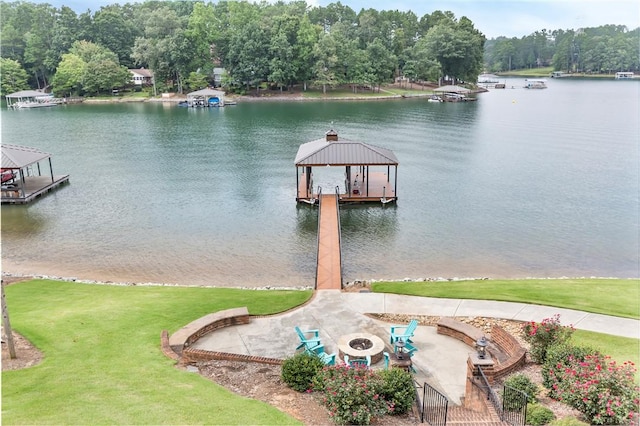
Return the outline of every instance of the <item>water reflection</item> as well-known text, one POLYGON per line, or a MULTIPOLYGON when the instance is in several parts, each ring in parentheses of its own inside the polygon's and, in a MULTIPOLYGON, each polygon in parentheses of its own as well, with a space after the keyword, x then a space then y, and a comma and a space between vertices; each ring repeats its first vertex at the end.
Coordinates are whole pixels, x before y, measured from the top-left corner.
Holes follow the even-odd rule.
POLYGON ((638 276, 638 108, 636 82, 599 82, 592 85, 568 81, 550 81, 548 91, 505 90, 483 93, 475 103, 437 104, 417 99, 378 102, 243 103, 227 108, 190 109, 153 104, 79 105, 29 111, 2 111, 2 142, 36 141, 37 148, 54 154, 54 169, 71 175, 72 184, 24 208, 2 207, 2 239, 3 261, 9 252, 34 272, 128 281, 132 277, 158 281, 229 285, 259 285, 267 282, 309 286, 315 275, 317 208, 296 205, 294 157, 300 144, 319 138, 333 125, 342 137, 392 149, 398 158, 398 206, 352 206, 341 209, 346 279, 442 276, 558 276, 565 275, 638 276), (49 250, 33 253, 33 239, 46 240, 49 250))
POLYGON ((36 209, 30 208, 30 206, 16 205, 7 205, 2 207, 1 212, 1 225, 2 239, 19 237, 22 238, 29 238, 36 237, 47 225, 46 217, 38 213, 36 209))

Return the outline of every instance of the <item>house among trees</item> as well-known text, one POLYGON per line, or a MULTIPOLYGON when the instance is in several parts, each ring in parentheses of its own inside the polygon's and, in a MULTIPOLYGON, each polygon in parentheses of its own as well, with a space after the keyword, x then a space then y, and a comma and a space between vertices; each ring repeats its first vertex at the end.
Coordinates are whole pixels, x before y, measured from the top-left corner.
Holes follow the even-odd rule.
POLYGON ((132 75, 132 81, 134 85, 139 86, 148 86, 153 84, 153 71, 143 68, 139 69, 128 69, 132 75))

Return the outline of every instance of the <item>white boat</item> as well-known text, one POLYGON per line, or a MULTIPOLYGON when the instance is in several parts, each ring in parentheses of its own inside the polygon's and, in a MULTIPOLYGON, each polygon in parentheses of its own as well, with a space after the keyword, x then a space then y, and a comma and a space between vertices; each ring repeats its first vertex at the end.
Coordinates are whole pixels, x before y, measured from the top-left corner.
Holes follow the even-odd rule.
POLYGON ((570 74, 559 71, 555 71, 551 73, 551 78, 559 78, 570 77, 570 74))
POLYGON ((443 102, 443 100, 440 96, 436 95, 432 95, 428 98, 428 102, 443 102))
POLYGON ((479 75, 477 83, 481 84, 494 84, 499 82, 498 77, 495 75, 486 73, 482 73, 484 74, 479 75))
POLYGON ((547 89, 546 80, 542 79, 526 79, 524 88, 531 89, 547 89))
POLYGON ((620 80, 633 79, 635 76, 633 72, 616 72, 615 77, 616 80, 620 80))
POLYGON ((15 103, 11 106, 16 109, 31 108, 52 107, 57 105, 58 104, 53 102, 47 101, 20 101, 15 103))

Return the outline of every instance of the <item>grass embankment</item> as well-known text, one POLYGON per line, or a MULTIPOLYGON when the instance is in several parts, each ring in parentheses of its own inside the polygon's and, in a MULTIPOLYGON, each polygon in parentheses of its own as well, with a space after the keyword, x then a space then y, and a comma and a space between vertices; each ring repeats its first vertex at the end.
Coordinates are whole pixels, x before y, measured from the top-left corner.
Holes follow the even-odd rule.
POLYGON ((135 287, 92 285, 44 280, 34 280, 6 287, 6 294, 12 327, 44 352, 44 361, 39 365, 28 369, 2 372, 2 419, 4 424, 296 424, 296 420, 264 403, 239 397, 201 376, 173 368, 174 362, 160 352, 160 331, 166 328, 171 333, 188 323, 208 313, 235 307, 246 306, 251 314, 258 315, 278 313, 299 305, 310 298, 311 291, 260 291, 228 289, 172 287, 135 287))
MULTIPOLYGON (((481 280, 442 282, 381 282, 372 284, 372 291, 377 292, 410 295, 426 297, 490 300, 538 304, 634 319, 640 319, 640 287, 637 280, 609 279, 534 279, 530 280, 481 280)), ((576 330, 571 340, 575 345, 592 347, 610 356, 618 362, 631 361, 638 365, 640 361, 640 340, 597 333, 580 330, 576 330)))
POLYGON ((328 89, 324 94, 320 88, 309 88, 308 90, 299 92, 300 96, 306 99, 316 99, 320 100, 324 98, 337 99, 349 99, 353 98, 362 99, 389 98, 404 96, 408 97, 417 96, 427 96, 433 94, 433 89, 429 88, 425 88, 413 84, 413 88, 409 86, 406 88, 400 88, 396 86, 388 86, 384 85, 378 90, 360 89, 355 92, 347 86, 328 89))

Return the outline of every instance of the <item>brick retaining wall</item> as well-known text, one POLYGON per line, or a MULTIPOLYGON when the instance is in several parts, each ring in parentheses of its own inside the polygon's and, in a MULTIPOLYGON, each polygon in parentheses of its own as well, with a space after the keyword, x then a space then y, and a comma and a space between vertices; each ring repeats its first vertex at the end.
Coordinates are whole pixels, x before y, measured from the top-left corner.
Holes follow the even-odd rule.
MULTIPOLYGON (((498 349, 506 355, 506 359, 494 365, 493 369, 490 373, 491 377, 491 381, 507 376, 522 367, 526 361, 526 351, 512 335, 498 325, 493 325, 489 339, 498 349)), ((475 327, 448 317, 442 317, 437 324, 437 333, 455 338, 463 342, 469 346, 474 348, 477 339, 481 338, 484 334, 481 330, 475 327)), ((497 362, 499 357, 495 357, 497 362)))
POLYGON ((494 378, 501 378, 509 375, 523 366, 526 361, 526 351, 514 337, 501 327, 497 325, 493 325, 491 333, 491 339, 502 351, 508 355, 507 359, 494 367, 494 378))
POLYGON ((184 350, 201 338, 214 330, 234 325, 247 324, 250 322, 250 316, 246 307, 229 309, 213 313, 200 318, 188 324, 169 337, 169 345, 174 353, 181 357, 184 350))

